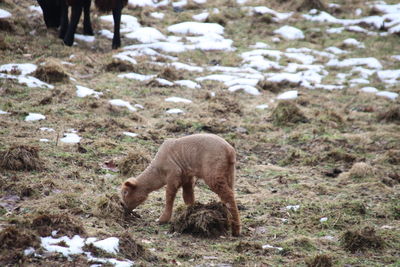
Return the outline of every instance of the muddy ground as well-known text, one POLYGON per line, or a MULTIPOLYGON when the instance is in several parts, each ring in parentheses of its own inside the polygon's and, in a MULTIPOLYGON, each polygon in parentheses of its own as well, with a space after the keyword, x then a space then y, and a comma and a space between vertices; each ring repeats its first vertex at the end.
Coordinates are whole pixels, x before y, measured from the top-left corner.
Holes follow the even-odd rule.
MULTIPOLYGON (((124 237, 124 248, 118 258, 131 258, 141 266, 400 266, 400 101, 359 92, 360 87, 347 84, 343 90, 306 89, 296 84, 258 85, 261 95, 255 96, 240 92, 230 93, 222 83, 207 81, 201 83, 202 89, 190 89, 176 86, 163 87, 154 82, 143 82, 117 78, 118 74, 131 71, 143 74, 154 74, 170 80, 195 79, 198 73, 150 64, 150 57, 143 56, 135 65, 115 61, 110 40, 97 35, 95 43, 78 42, 77 46, 65 47, 55 33, 45 28, 42 18, 27 10, 35 1, 18 1, 2 0, 0 7, 13 13, 13 17, 0 25, 0 64, 52 62, 61 73, 41 69, 36 72, 36 78, 54 85, 54 89, 28 87, 9 79, 0 79, 0 109, 10 114, 0 115, 0 257, 1 265, 58 266, 89 266, 88 259, 80 255, 68 260, 56 253, 47 253, 41 249, 39 237, 50 235, 52 230, 59 229, 58 235, 75 235, 103 237, 124 237), (242 222, 242 237, 225 236, 206 238, 169 232, 169 225, 159 225, 156 221, 164 206, 164 191, 160 190, 151 194, 148 200, 132 214, 124 214, 118 202, 119 185, 128 177, 136 175, 145 168, 164 139, 202 132, 219 134, 237 149, 236 195, 242 222), (135 112, 109 105, 108 99, 122 99, 145 107, 135 112), (102 97, 76 97, 76 83, 103 93, 102 97), (81 138, 80 144, 67 144, 59 141, 69 129, 75 129, 81 138), (269 101, 287 90, 298 90, 299 97, 288 102, 269 101), (29 122, 23 120, 31 111, 46 115, 46 120, 29 122), (164 102, 168 96, 177 96, 193 100, 191 104, 164 102), (26 256, 22 251, 33 246, 42 257, 26 256), (165 114, 170 108, 183 108, 184 114, 165 114), (254 106, 269 103, 268 109, 258 110, 254 106), (54 132, 40 131, 40 126, 53 128, 54 132), (123 132, 137 132, 137 137, 125 136, 123 132), (44 137, 49 142, 39 142, 44 137)), ((190 7, 178 13, 170 5, 161 9, 167 16, 163 21, 150 18, 147 13, 156 11, 148 8, 125 8, 124 13, 137 16, 142 24, 163 29, 168 25, 188 20, 205 8, 225 7, 223 14, 210 19, 225 25, 225 37, 231 38, 238 50, 230 52, 207 52, 196 50, 173 55, 181 61, 200 66, 222 65, 236 67, 242 62, 239 54, 257 41, 270 42, 273 29, 286 24, 263 17, 245 17, 233 1, 210 1, 202 6, 191 2, 190 7)), ((336 39, 319 31, 309 31, 306 40, 276 43, 275 48, 302 47, 321 49, 349 37, 357 38, 367 44, 366 50, 353 52, 354 56, 373 55, 391 69, 400 68, 400 63, 389 56, 399 54, 399 35, 369 36, 353 32, 345 32, 336 39)), ((337 16, 351 16, 358 7, 366 13, 373 12, 361 1, 335 1, 343 6, 337 16)), ((258 1, 258 5, 265 5, 280 11, 296 11, 300 1, 258 1)), ((196 200, 205 204, 218 199, 200 180, 195 190, 196 200)), ((311 27, 310 22, 297 21, 300 15, 296 13, 290 22, 305 31, 311 27)), ((94 9, 93 20, 95 31, 106 27, 94 9)), ((387 86, 372 76, 370 84, 383 90, 387 86)), ((135 44, 134 40, 122 38, 123 45, 135 44)), ((174 207, 184 204, 179 193, 174 207)), ((390 90, 400 94, 399 84, 390 90)), ((325 78, 333 80, 337 70, 325 78)), ((327 25, 312 25, 325 30, 327 25)))

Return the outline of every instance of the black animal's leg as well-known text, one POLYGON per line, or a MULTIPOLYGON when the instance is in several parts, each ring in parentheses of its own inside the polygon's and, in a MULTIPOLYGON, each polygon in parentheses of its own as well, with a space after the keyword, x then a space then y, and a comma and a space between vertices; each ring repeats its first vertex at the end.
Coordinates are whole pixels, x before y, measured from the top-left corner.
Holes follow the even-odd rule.
POLYGON ((77 25, 79 21, 82 11, 82 6, 80 5, 74 5, 76 6, 72 6, 72 9, 70 23, 68 27, 68 29, 64 39, 64 43, 69 46, 72 46, 74 41, 74 35, 76 31, 77 25))
POLYGON ((86 0, 84 3, 83 11, 84 13, 84 17, 83 26, 84 34, 87 35, 94 35, 91 23, 90 12, 91 0, 86 0))
POLYGON ((61 8, 60 25, 59 38, 64 39, 65 36, 67 31, 69 22, 68 17, 68 7, 65 1, 61 1, 61 8))
POLYGON ((121 16, 123 5, 122 0, 118 0, 116 6, 113 10, 114 28, 114 32, 112 44, 112 49, 116 49, 120 47, 121 46, 120 33, 120 28, 121 16))

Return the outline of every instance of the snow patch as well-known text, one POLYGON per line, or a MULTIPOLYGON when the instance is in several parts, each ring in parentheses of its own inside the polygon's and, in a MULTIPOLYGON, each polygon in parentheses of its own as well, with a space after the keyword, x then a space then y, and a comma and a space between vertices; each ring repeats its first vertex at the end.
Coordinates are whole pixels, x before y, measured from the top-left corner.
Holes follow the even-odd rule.
POLYGON ((46 117, 43 115, 39 113, 29 113, 29 115, 25 117, 25 121, 35 121, 44 120, 46 117))
POLYGON ((304 39, 305 37, 302 31, 300 29, 290 26, 286 25, 274 31, 274 33, 279 35, 288 40, 304 39))

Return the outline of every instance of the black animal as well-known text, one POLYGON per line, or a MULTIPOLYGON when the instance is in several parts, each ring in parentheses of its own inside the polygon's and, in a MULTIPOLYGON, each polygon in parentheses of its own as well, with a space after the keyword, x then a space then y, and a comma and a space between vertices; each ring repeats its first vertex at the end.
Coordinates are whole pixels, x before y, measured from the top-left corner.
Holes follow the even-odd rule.
MULTIPOLYGON (((43 11, 43 15, 45 23, 48 28, 56 28, 60 27, 59 36, 67 46, 72 46, 78 22, 83 11, 84 15, 83 28, 85 35, 93 35, 93 31, 90 18, 90 12, 91 0, 37 0, 43 11), (69 7, 71 7, 71 12, 70 21, 68 18, 69 7)), ((123 7, 127 4, 127 0, 95 0, 95 4, 98 9, 103 12, 107 12, 112 11, 114 22, 114 34, 111 48, 116 49, 121 46, 120 35, 120 28, 121 14, 123 7)))

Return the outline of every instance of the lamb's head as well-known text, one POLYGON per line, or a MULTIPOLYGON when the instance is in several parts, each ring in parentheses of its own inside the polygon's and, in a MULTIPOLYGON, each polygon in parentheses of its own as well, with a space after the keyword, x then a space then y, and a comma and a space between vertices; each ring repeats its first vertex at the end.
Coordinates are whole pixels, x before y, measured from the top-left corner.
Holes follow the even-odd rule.
POLYGON ((121 189, 121 198, 124 205, 128 210, 131 210, 135 208, 142 203, 147 199, 147 193, 138 186, 136 180, 132 178, 130 178, 123 183, 121 189))

